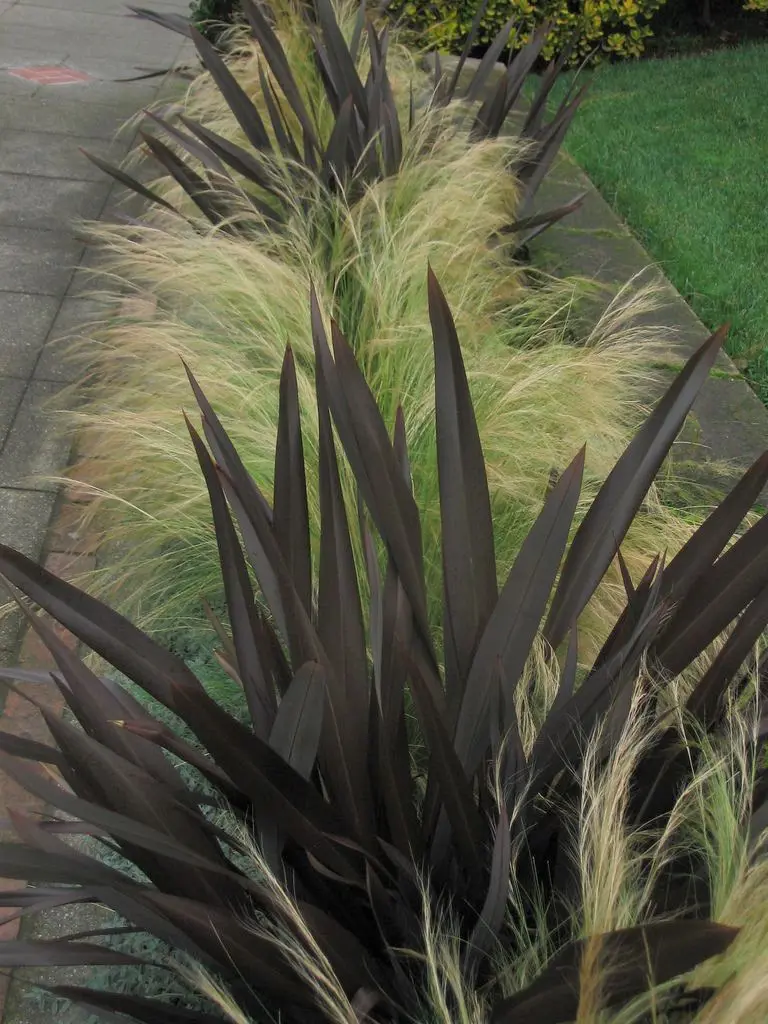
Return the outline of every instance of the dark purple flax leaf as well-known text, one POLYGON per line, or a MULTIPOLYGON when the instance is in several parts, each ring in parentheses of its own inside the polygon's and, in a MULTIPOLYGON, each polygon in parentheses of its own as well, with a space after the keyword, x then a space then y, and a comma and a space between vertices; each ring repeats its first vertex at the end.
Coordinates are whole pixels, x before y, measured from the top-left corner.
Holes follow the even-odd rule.
POLYGON ((455 325, 443 292, 430 268, 428 276, 428 297, 434 347, 435 371, 435 411, 441 520, 444 608, 444 640, 449 707, 457 714, 462 697, 463 682, 467 677, 479 641, 497 601, 496 566, 490 500, 483 453, 455 325))
POLYGON ((419 516, 413 497, 402 477, 381 414, 356 362, 354 354, 337 328, 333 329, 334 359, 329 348, 316 294, 312 292, 312 325, 318 372, 325 380, 333 420, 362 495, 374 521, 391 554, 409 601, 424 644, 428 652, 432 650, 431 633, 427 616, 420 542, 419 516))
POLYGON ((508 44, 510 36, 518 19, 518 15, 514 15, 502 26, 486 51, 467 90, 466 97, 470 102, 478 99, 502 52, 508 44))
POLYGON ((317 138, 316 129, 306 107, 284 51, 261 6, 251 0, 242 0, 243 10, 273 75, 302 127, 305 139, 313 152, 318 152, 321 148, 317 138))
POLYGON ((544 635, 553 648, 558 648, 567 631, 589 601, 616 553, 653 480, 684 422, 694 400, 714 363, 725 336, 725 330, 721 329, 710 337, 690 359, 634 438, 604 483, 581 524, 570 547, 544 630, 544 635))
POLYGON ((511 848, 510 825, 506 808, 502 803, 497 824, 492 856, 489 884, 484 904, 469 940, 465 966, 471 969, 478 961, 481 955, 490 951, 497 939, 505 917, 509 895, 509 882, 511 858, 511 848))
POLYGON ((308 780, 316 760, 322 730, 323 714, 326 697, 325 677, 321 667, 316 663, 308 663, 299 670, 281 699, 269 739, 270 744, 276 752, 302 776, 308 780))
POLYGON ((171 203, 120 168, 82 148, 81 152, 98 168, 108 174, 121 184, 146 199, 159 205, 178 216, 184 217, 171 203))
POLYGON ((191 36, 206 69, 211 75, 247 139, 258 150, 271 151, 271 143, 262 118, 257 109, 237 81, 220 55, 198 30, 192 27, 191 36))
POLYGON ((6 940, 0 943, 0 967, 25 967, 36 966, 55 967, 68 966, 139 965, 147 963, 144 959, 100 945, 74 942, 6 940))
POLYGON ((159 12, 155 10, 128 4, 127 9, 131 11, 135 16, 142 19, 151 21, 174 32, 190 37, 191 35, 191 24, 189 19, 179 14, 159 12))
POLYGON ((66 999, 76 1004, 96 1011, 100 1015, 105 1011, 114 1015, 113 1020, 120 1021, 128 1017, 145 1024, 222 1024, 222 1017, 196 1009, 188 1009, 163 1000, 150 999, 142 996, 118 992, 104 991, 70 985, 41 986, 54 997, 66 999))
POLYGON ((484 754, 488 739, 488 720, 491 682, 496 661, 500 659, 508 692, 503 695, 506 702, 511 700, 540 626, 563 555, 580 494, 585 454, 583 449, 561 476, 546 500, 543 509, 527 536, 513 565, 493 613, 480 641, 466 686, 455 732, 455 749, 467 773, 475 772, 484 754))
POLYGON ((259 646, 256 641, 260 628, 253 590, 245 561, 220 482, 207 449, 191 424, 187 421, 188 430, 206 483, 213 519, 239 677, 245 692, 254 730, 262 739, 266 739, 272 727, 276 710, 275 694, 262 664, 259 646))

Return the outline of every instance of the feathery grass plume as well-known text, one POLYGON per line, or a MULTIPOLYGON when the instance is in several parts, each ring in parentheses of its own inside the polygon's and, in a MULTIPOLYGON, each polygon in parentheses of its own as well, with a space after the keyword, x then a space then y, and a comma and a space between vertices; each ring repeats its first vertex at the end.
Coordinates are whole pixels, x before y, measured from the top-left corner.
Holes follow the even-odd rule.
POLYGON ((635 687, 627 718, 606 762, 604 751, 607 745, 605 733, 612 723, 606 721, 588 740, 582 760, 579 780, 580 799, 574 843, 578 860, 577 870, 580 883, 578 906, 584 937, 638 924, 644 915, 653 886, 647 855, 647 837, 639 836, 629 823, 630 789, 638 764, 654 741, 654 720, 646 706, 649 701, 646 687, 641 680, 635 687))
MULTIPOLYGON (((452 132, 437 134, 431 153, 411 160, 408 146, 400 175, 370 187, 353 207, 336 199, 335 254, 306 230, 306 220, 297 214, 283 233, 258 246, 216 231, 202 235, 160 211, 146 226, 103 226, 97 231, 109 258, 107 284, 123 284, 157 296, 157 309, 148 319, 116 320, 97 334, 98 349, 90 351, 93 387, 86 381, 86 404, 76 413, 76 424, 86 428, 89 461, 74 474, 94 487, 110 510, 103 520, 110 540, 124 543, 133 563, 145 561, 145 582, 132 578, 133 607, 145 615, 197 618, 200 594, 214 598, 218 579, 214 540, 205 522, 206 501, 177 415, 186 395, 178 370, 181 357, 195 370, 215 405, 235 423, 234 435, 250 471, 271 492, 277 410, 275 388, 285 344, 291 343, 297 362, 299 394, 306 425, 305 448, 311 461, 318 457, 310 340, 303 312, 311 279, 318 288, 323 306, 346 330, 391 429, 398 404, 405 406, 431 582, 440 573, 434 545, 439 520, 432 408, 434 390, 429 325, 423 269, 429 261, 440 274, 460 330, 492 488, 500 571, 508 568, 544 497, 541 481, 565 466, 574 447, 592 437, 582 511, 625 443, 640 412, 646 365, 654 359, 659 342, 634 321, 655 298, 649 290, 625 290, 607 309, 601 321, 573 345, 569 334, 579 330, 579 282, 545 282, 524 289, 521 274, 486 246, 487 238, 506 218, 514 198, 514 181, 500 175, 509 153, 508 141, 468 144, 452 132)), ((662 547, 677 548, 689 534, 689 524, 664 508, 652 490, 627 544, 626 557, 635 575, 644 572, 647 553, 662 547)), ((625 598, 619 574, 612 574, 584 634, 597 642, 625 598)), ((309 494, 313 541, 318 540, 318 494, 309 494)))
POLYGON ((697 1018, 697 1024, 762 1024, 768 1017, 768 956, 763 949, 747 966, 732 977, 697 1018))
MULTIPOLYGON (((299 3, 270 1, 275 17, 274 27, 303 100, 316 121, 321 139, 328 140, 336 120, 313 51, 313 43, 306 19, 299 12, 299 3)), ((234 27, 227 36, 227 65, 251 100, 259 109, 269 130, 270 118, 261 88, 260 69, 274 86, 279 86, 258 42, 246 28, 234 27)), ((247 140, 233 117, 229 106, 207 71, 203 71, 190 85, 185 98, 185 108, 188 115, 229 140, 245 144, 247 140)), ((428 86, 427 75, 422 71, 412 51, 402 43, 396 29, 389 27, 386 66, 401 119, 408 124, 411 87, 416 95, 423 94, 428 86)), ((341 34, 348 43, 352 40, 359 20, 360 3, 356 0, 334 0, 333 7, 341 34)), ((370 68, 370 50, 364 33, 355 64, 364 82, 370 68)), ((292 128, 300 134, 293 110, 287 104, 282 111, 292 128)), ((374 13, 373 6, 369 5, 369 14, 374 13)))
POLYGON ((252 1020, 238 1005, 232 995, 220 981, 210 973, 204 970, 198 965, 189 965, 185 964, 178 967, 179 973, 193 989, 200 992, 211 1004, 219 1009, 224 1019, 235 1024, 253 1024, 252 1020))
POLYGON ((693 724, 685 734, 686 745, 700 765, 689 796, 693 805, 689 812, 689 828, 698 847, 706 852, 705 864, 708 875, 708 885, 713 915, 722 920, 733 918, 748 909, 753 842, 749 832, 753 806, 752 796, 760 767, 756 760, 759 744, 758 736, 760 708, 758 690, 752 683, 747 699, 731 697, 725 715, 726 727, 722 736, 712 737, 693 724))
MULTIPOLYGON (((609 715, 586 739, 578 777, 579 801, 573 823, 574 871, 579 881, 577 898, 572 909, 574 926, 585 941, 579 972, 579 1024, 612 1019, 604 1004, 612 974, 626 966, 619 960, 614 962, 610 952, 605 950, 602 936, 616 929, 630 928, 652 919, 654 894, 669 859, 666 847, 676 835, 674 823, 662 836, 651 826, 638 827, 631 818, 631 790, 638 767, 659 738, 659 724, 652 707, 648 667, 643 665, 629 697, 629 709, 614 741, 609 734, 617 725, 609 715)), ((648 991, 655 992, 652 964, 648 964, 648 991)))
MULTIPOLYGON (((157 310, 149 319, 117 320, 101 333, 86 404, 76 423, 88 429, 88 460, 79 475, 113 511, 106 538, 145 563, 144 578, 132 580, 132 609, 148 624, 199 620, 199 597, 217 601, 214 539, 205 524, 205 499, 177 417, 185 393, 178 372, 179 356, 193 368, 218 408, 232 416, 246 464, 268 493, 271 489, 276 425, 275 391, 284 345, 290 342, 297 360, 299 399, 307 427, 305 442, 312 465, 318 450, 310 339, 301 312, 312 281, 325 311, 347 334, 391 430, 397 408, 403 403, 425 536, 430 595, 438 593, 435 542, 439 520, 432 409, 433 381, 424 271, 429 262, 438 271, 463 338, 471 385, 491 480, 499 569, 506 572, 543 499, 541 480, 563 469, 577 445, 592 437, 582 512, 637 423, 646 367, 657 344, 631 322, 652 296, 621 294, 591 331, 579 326, 580 283, 539 281, 531 288, 499 247, 489 245, 513 219, 520 191, 508 168, 523 162, 528 144, 513 138, 470 139, 464 126, 435 102, 403 129, 398 173, 368 180, 350 196, 279 153, 258 156, 284 218, 276 230, 267 212, 233 196, 232 180, 224 181, 229 214, 210 229, 195 211, 199 194, 182 178, 161 188, 163 197, 193 219, 192 225, 160 205, 139 225, 99 227, 93 231, 109 257, 105 287, 137 289, 157 298, 157 310), (235 220, 243 234, 227 231, 235 220)), ((275 28, 322 145, 329 144, 337 115, 327 82, 309 55, 318 41, 304 10, 288 2, 275 7, 275 28)), ((679 547, 690 531, 686 522, 664 508, 653 489, 625 547, 630 572, 641 576, 650 550, 679 547)), ((185 114, 232 142, 244 143, 243 116, 237 117, 217 74, 204 73, 188 92, 185 114)), ((260 70, 282 80, 263 42, 246 39, 231 66, 244 91, 271 125, 260 70)), ((582 634, 595 651, 624 599, 624 586, 615 571, 602 589, 582 634)), ((394 38, 386 46, 393 97, 400 107, 410 104, 410 69, 394 38)), ((352 41, 361 26, 356 3, 336 6, 340 37, 352 41)), ((362 34, 356 57, 362 80, 375 49, 374 34, 362 34)), ((317 548, 319 496, 310 492, 310 526, 317 548)), ((284 112, 296 132, 299 106, 293 101, 284 112)), ((348 508, 354 509, 354 490, 348 477, 343 482, 348 508)), ((431 599, 432 620, 439 629, 437 602, 431 599)), ((215 200, 218 175, 206 197, 215 200)))
MULTIPOLYGON (((687 784, 681 789, 663 833, 655 838, 657 856, 666 863, 681 857, 682 868, 700 872, 705 884, 697 892, 705 893, 713 919, 739 927, 739 937, 723 956, 693 972, 685 989, 675 985, 666 992, 643 995, 616 1015, 616 1024, 639 1024, 648 1020, 668 1021, 669 998, 678 998, 689 1011, 681 1018, 701 1024, 757 1024, 765 1019, 768 1008, 768 991, 763 983, 766 961, 768 890, 768 861, 766 857, 766 834, 757 823, 755 794, 761 791, 765 774, 764 730, 760 724, 764 700, 755 674, 746 675, 737 691, 727 696, 719 732, 706 731, 699 722, 682 713, 682 704, 677 706, 679 741, 689 761, 691 773, 687 784), (697 998, 707 1003, 703 1008, 697 1007, 697 998), (705 995, 717 989, 711 1001, 705 995)), ((759 661, 759 649, 752 661, 759 661)))
MULTIPOLYGON (((673 718, 656 706, 654 691, 688 671, 723 633, 722 646, 691 681, 678 717, 720 737, 729 695, 742 692, 753 649, 768 624, 768 519, 764 516, 729 543, 768 480, 768 454, 759 459, 674 558, 654 560, 640 580, 626 581, 627 602, 597 656, 582 668, 578 623, 623 540, 715 360, 725 334, 715 333, 693 355, 626 448, 572 536, 583 478, 584 450, 559 475, 499 590, 487 475, 462 352, 445 296, 431 273, 428 296, 433 338, 443 631, 437 640, 430 625, 421 528, 404 415, 396 415, 393 440, 351 347, 334 324, 329 340, 317 295, 311 300, 321 517, 320 556, 312 560, 296 356, 287 348, 280 377, 275 495, 272 504, 244 467, 227 431, 190 373, 203 431, 187 426, 208 493, 226 599, 219 658, 244 695, 235 714, 212 697, 187 665, 112 609, 1 545, 0 572, 5 581, 116 669, 117 679, 95 675, 40 616, 20 603, 58 664, 52 676, 72 716, 61 718, 41 707, 52 744, 0 733, 0 768, 52 809, 45 821, 11 810, 19 842, 0 843, 0 875, 32 882, 19 913, 94 899, 154 938, 203 964, 247 1017, 310 1024, 369 1017, 371 1024, 424 1020, 425 998, 433 1000, 435 1019, 485 1017, 491 1024, 552 1023, 620 1013, 653 988, 653 1006, 708 1005, 750 931, 709 918, 710 834, 683 847, 697 891, 680 884, 679 859, 668 853, 710 764, 690 759, 673 718), (515 710, 517 688, 536 684, 537 645, 560 668, 557 691, 527 752, 515 710), (66 835, 103 836, 127 869, 69 845, 66 835), (360 488, 360 515, 346 515, 341 468, 360 488), (367 586, 358 577, 351 540, 363 541, 367 586), (243 828, 269 872, 248 861, 243 828), (136 691, 166 709, 160 718, 136 691)), ((2 966, 101 964, 140 966, 108 929, 85 943, 76 933, 47 942, 7 941, 0 948, 2 966)), ((54 987, 51 992, 147 1022, 171 1014, 161 999, 54 987)), ((761 833, 766 779, 761 767, 754 779, 748 830, 761 833)), ((740 786, 726 788, 739 821, 746 815, 740 786)), ((19 907, 20 891, 0 891, 0 905, 19 907)))
MULTIPOLYGON (((706 889, 713 918, 741 929, 738 941, 720 963, 697 975, 702 984, 722 985, 733 975, 738 977, 751 972, 753 965, 761 961, 768 939, 768 920, 765 913, 768 890, 767 832, 759 817, 754 794, 762 792, 766 772, 763 716, 764 700, 756 674, 747 676, 740 692, 730 693, 722 715, 723 725, 719 733, 710 733, 697 721, 681 720, 681 737, 691 761, 692 774, 677 803, 680 826, 675 837, 680 854, 699 863, 706 882, 706 889)), ((760 661, 758 650, 753 660, 760 661)))

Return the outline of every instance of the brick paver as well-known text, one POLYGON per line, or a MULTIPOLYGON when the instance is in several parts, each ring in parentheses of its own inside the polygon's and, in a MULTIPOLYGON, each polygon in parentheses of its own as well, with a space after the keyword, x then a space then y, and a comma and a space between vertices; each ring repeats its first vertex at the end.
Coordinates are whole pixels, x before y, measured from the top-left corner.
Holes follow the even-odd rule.
POLYGON ((6 72, 13 77, 20 78, 41 85, 61 86, 87 82, 93 80, 93 76, 86 72, 60 65, 29 65, 31 66, 9 67, 6 72))

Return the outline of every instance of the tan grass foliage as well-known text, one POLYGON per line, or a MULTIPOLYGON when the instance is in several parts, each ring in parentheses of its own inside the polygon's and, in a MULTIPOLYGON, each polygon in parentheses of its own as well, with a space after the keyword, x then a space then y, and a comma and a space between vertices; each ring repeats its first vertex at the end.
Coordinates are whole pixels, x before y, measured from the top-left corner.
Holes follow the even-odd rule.
MULTIPOLYGON (((471 145, 441 111, 426 111, 406 135, 401 173, 371 186, 353 203, 321 193, 309 177, 299 185, 286 167, 273 166, 293 213, 284 233, 262 232, 257 244, 153 209, 139 226, 100 226, 93 230, 107 258, 105 293, 148 293, 157 300, 154 315, 116 318, 95 331, 96 349, 87 351, 92 370, 75 423, 84 433, 85 462, 73 471, 99 498, 112 567, 94 582, 120 600, 120 551, 131 564, 131 610, 147 625, 176 630, 199 623, 199 595, 215 596, 220 585, 216 551, 204 489, 180 413, 191 398, 180 363, 183 358, 197 376, 258 482, 270 495, 277 414, 277 379, 285 346, 290 343, 297 359, 309 482, 314 489, 318 446, 307 294, 314 283, 327 316, 335 316, 352 343, 389 425, 402 401, 424 534, 429 590, 439 623, 438 489, 434 448, 432 355, 425 288, 428 262, 437 273, 457 321, 490 475, 500 572, 505 574, 542 501, 547 479, 589 443, 582 513, 630 436, 647 389, 646 368, 659 352, 659 336, 637 326, 636 318, 655 298, 649 290, 626 289, 591 329, 579 318, 586 282, 532 280, 487 241, 513 217, 517 187, 505 168, 520 149, 514 138, 471 145)), ((625 555, 632 571, 639 575, 657 550, 674 550, 688 534, 687 524, 664 508, 653 490, 628 539, 625 555)), ((204 73, 189 89, 186 112, 223 134, 236 139, 240 132, 219 92, 204 73)), ((300 58, 307 40, 288 2, 281 9, 280 31, 308 95, 321 113, 327 106, 311 63, 300 58)), ((581 632, 587 656, 623 603, 623 589, 616 574, 607 580, 581 632)), ((232 65, 249 93, 256 95, 258 51, 244 40, 232 65)), ((392 47, 393 85, 405 105, 412 66, 394 41, 392 47)), ((318 495, 311 490, 313 543, 319 532, 318 495)), ((350 32, 355 4, 343 3, 343 23, 350 32)), ((167 187, 170 197, 183 204, 179 190, 167 187)), ((253 210, 244 215, 263 228, 253 210)))
MULTIPOLYGON (((271 492, 279 368, 286 343, 297 357, 310 479, 314 485, 317 431, 307 301, 311 281, 318 288, 324 308, 356 327, 349 335, 390 425, 398 402, 404 405, 433 593, 438 594, 439 559, 435 546, 439 518, 434 450, 432 357, 425 289, 426 263, 435 267, 456 316, 488 464, 501 572, 507 569, 540 504, 551 471, 563 468, 583 442, 590 442, 583 509, 623 447, 638 416, 646 366, 657 343, 631 324, 652 296, 622 294, 595 329, 571 341, 579 284, 544 282, 531 289, 485 245, 490 232, 508 219, 511 197, 503 187, 504 144, 489 143, 469 152, 451 137, 436 145, 434 155, 405 168, 399 178, 373 187, 354 208, 342 208, 334 264, 314 251, 299 229, 269 247, 250 244, 216 232, 198 234, 162 214, 145 226, 100 229, 110 260, 109 286, 126 285, 157 297, 155 315, 112 321, 97 332, 91 379, 77 423, 87 429, 88 462, 82 476, 108 498, 107 532, 129 545, 132 564, 145 564, 149 606, 168 609, 171 584, 176 613, 194 606, 199 594, 216 592, 218 571, 204 492, 180 413, 190 398, 180 359, 195 372, 262 487, 271 492)), ((642 572, 650 552, 679 543, 687 528, 651 495, 626 548, 633 571, 642 572)), ((597 624, 618 608, 622 593, 615 578, 604 590, 606 608, 597 615, 597 624)), ((314 491, 312 517, 316 540, 319 515, 314 491)))

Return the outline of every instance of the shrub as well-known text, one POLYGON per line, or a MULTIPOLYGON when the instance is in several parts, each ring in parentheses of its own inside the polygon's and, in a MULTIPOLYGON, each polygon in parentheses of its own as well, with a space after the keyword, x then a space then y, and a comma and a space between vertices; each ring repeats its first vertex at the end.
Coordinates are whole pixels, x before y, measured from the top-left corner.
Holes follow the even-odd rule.
MULTIPOLYGON (((0 732, 1 767, 55 811, 45 822, 10 811, 21 842, 0 844, 0 873, 36 883, 22 898, 17 887, 0 894, 0 902, 26 913, 49 905, 97 901, 211 971, 210 993, 239 1007, 237 1020, 329 1021, 550 1022, 605 1018, 637 1022, 644 1013, 711 1020, 708 1008, 741 993, 761 961, 756 906, 765 907, 765 860, 749 847, 765 827, 765 780, 750 658, 768 620, 766 518, 728 544, 768 479, 768 455, 758 461, 670 564, 656 557, 639 580, 625 575, 627 602, 604 648, 580 675, 578 619, 614 557, 717 355, 724 332, 715 335, 691 358, 615 466, 568 546, 584 465, 583 450, 559 476, 499 592, 487 475, 455 325, 435 278, 428 285, 433 336, 442 558, 443 645, 437 647, 429 619, 418 508, 413 498, 405 418, 398 415, 392 441, 349 345, 332 322, 330 344, 316 298, 310 311, 315 352, 322 535, 319 559, 312 559, 296 362, 289 348, 281 373, 275 503, 262 494, 193 377, 204 433, 187 424, 210 499, 232 633, 221 627, 222 661, 243 688, 244 718, 237 720, 210 698, 189 669, 115 612, 6 547, 0 547, 0 571, 6 580, 177 718, 185 732, 161 725, 122 685, 94 674, 37 614, 26 613, 58 663, 53 678, 79 727, 41 708, 57 747, 0 732), (60 835, 96 834, 132 871, 110 867, 60 835), (345 462, 360 492, 358 515, 347 517, 340 483, 345 462), (351 537, 359 533, 366 551, 369 607, 355 569, 351 537), (191 786, 165 752, 196 770, 205 785, 191 786), (702 738, 684 743, 689 724, 702 738)), ((3 966, 130 962, 109 927, 100 945, 75 934, 52 942, 7 941, 0 949, 3 966)), ((103 1012, 145 1021, 215 1021, 219 1017, 130 994, 53 988, 103 1012)))
POLYGON ((223 31, 234 24, 241 16, 241 8, 239 0, 194 0, 190 5, 190 21, 213 42, 217 42, 223 31))
POLYGON ((464 44, 479 6, 486 7, 477 39, 478 44, 486 46, 506 23, 510 44, 514 47, 528 40, 537 26, 545 21, 551 26, 542 55, 547 59, 569 47, 571 62, 578 62, 592 54, 596 60, 605 55, 632 57, 639 56, 652 32, 650 22, 654 13, 663 5, 663 0, 587 0, 575 5, 565 0, 491 0, 482 4, 482 0, 433 0, 425 4, 415 0, 395 0, 388 11, 424 46, 457 53, 464 44))
POLYGON ((546 59, 568 48, 570 64, 578 64, 587 58, 592 64, 602 59, 639 57, 655 35, 664 34, 701 36, 702 29, 711 33, 725 22, 732 35, 731 43, 744 32, 745 38, 751 34, 742 12, 766 12, 768 0, 738 0, 713 4, 708 0, 617 0, 581 0, 577 5, 564 0, 490 0, 484 4, 482 0, 395 0, 388 10, 413 44, 425 48, 458 53, 465 43, 478 8, 486 7, 476 39, 476 49, 482 51, 506 23, 511 47, 518 47, 531 37, 536 26, 545 21, 551 25, 543 55, 546 59), (742 24, 732 31, 740 13, 742 24))

